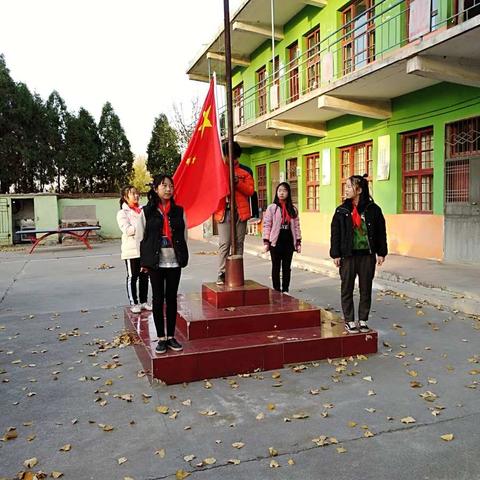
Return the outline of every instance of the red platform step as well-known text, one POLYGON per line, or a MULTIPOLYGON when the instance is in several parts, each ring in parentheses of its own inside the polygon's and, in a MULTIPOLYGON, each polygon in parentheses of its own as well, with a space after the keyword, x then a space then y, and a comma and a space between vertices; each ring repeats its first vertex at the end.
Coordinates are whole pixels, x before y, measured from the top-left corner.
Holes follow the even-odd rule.
POLYGON ((131 313, 129 308, 125 308, 125 325, 128 330, 136 333, 138 337, 135 347, 144 369, 151 377, 172 384, 252 372, 257 369, 264 370, 278 369, 287 364, 362 354, 375 353, 377 349, 377 333, 373 331, 366 334, 345 334, 343 323, 329 312, 320 313, 320 309, 298 299, 267 289, 270 303, 263 305, 244 305, 228 308, 215 308, 205 300, 203 289, 202 295, 179 295, 179 311, 176 336, 184 347, 182 352, 169 352, 159 355, 155 353, 157 339, 152 315, 146 311, 140 315, 131 313))
POLYGON ((178 304, 177 327, 188 340, 245 334, 264 331, 283 330, 293 328, 320 327, 321 320, 320 309, 311 305, 306 302, 263 287, 267 290, 269 302, 263 305, 253 304, 234 307, 217 308, 206 302, 203 293, 201 298, 199 294, 179 295, 178 304))
POLYGON ((246 280, 243 286, 239 287, 230 287, 226 285, 216 285, 216 283, 204 283, 202 286, 202 298, 213 306, 217 308, 252 305, 260 305, 270 303, 270 288, 251 280, 246 280))

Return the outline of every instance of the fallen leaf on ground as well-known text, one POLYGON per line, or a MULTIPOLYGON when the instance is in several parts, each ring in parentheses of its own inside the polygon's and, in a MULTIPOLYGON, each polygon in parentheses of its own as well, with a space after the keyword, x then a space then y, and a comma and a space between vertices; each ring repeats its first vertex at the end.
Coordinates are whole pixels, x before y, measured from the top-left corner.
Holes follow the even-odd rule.
POLYGON ((230 459, 229 458, 228 463, 236 465, 240 464, 242 462, 238 459, 230 459))
POLYGON ((164 458, 165 456, 165 449, 161 448, 163 449, 156 450, 154 454, 159 456, 160 458, 164 458))
POLYGON ((125 457, 121 457, 117 460, 119 465, 121 465, 125 463, 126 461, 127 463, 127 458, 125 457))
POLYGON ((353 421, 350 421, 347 423, 348 427, 353 428, 358 425, 357 424, 357 423, 353 421))
POLYGON ((295 465, 295 461, 294 460, 290 458, 290 460, 289 458, 287 462, 288 464, 289 465, 295 465))
POLYGON ((216 459, 213 457, 209 457, 205 459, 204 458, 203 462, 208 465, 212 465, 216 463, 216 459))
POLYGON ((272 457, 274 457, 278 455, 278 451, 274 448, 273 447, 269 447, 269 455, 272 457))
POLYGON ((348 451, 343 447, 337 447, 337 453, 345 453, 348 451))
POLYGON ((373 378, 370 376, 365 376, 367 377, 363 377, 363 380, 371 382, 373 381, 373 378))
POLYGON ((447 434, 441 435, 441 439, 445 441, 452 441, 454 439, 454 435, 450 433, 451 434, 447 434))
POLYGON ((239 449, 243 448, 245 444, 242 442, 234 442, 233 444, 232 442, 232 447, 239 449))
POLYGON ((269 465, 271 469, 272 468, 276 468, 280 467, 279 463, 277 461, 273 460, 271 460, 269 465))
POLYGON ((193 454, 188 455, 184 456, 184 460, 187 462, 189 462, 196 458, 197 457, 193 454))
POLYGON ((267 408, 271 411, 275 410, 276 407, 275 404, 271 403, 268 403, 267 406, 267 408))
POLYGON ((12 440, 18 437, 18 434, 16 430, 16 427, 9 427, 7 430, 7 431, 2 438, 2 441, 5 441, 12 440))
POLYGON ((38 459, 35 457, 31 457, 33 458, 28 459, 23 462, 24 467, 27 468, 33 468, 38 463, 38 459))
POLYGON ((364 433, 364 437, 369 438, 369 437, 373 437, 374 435, 371 431, 367 430, 364 433))
POLYGON ((157 406, 156 409, 155 409, 157 413, 166 414, 168 414, 169 410, 169 407, 164 405, 161 405, 157 406))
POLYGON ((176 480, 183 480, 189 476, 190 476, 190 473, 185 471, 181 469, 179 470, 177 470, 175 476, 176 480))
POLYGON ((62 451, 66 452, 70 451, 72 447, 71 444, 66 444, 60 448, 60 451, 62 451))
POLYGON ((416 421, 413 417, 409 416, 408 416, 401 419, 401 422, 405 424, 409 424, 416 423, 416 421))
POLYGON ((264 413, 260 413, 256 416, 256 420, 260 420, 264 419, 265 416, 264 413))
POLYGON ((57 479, 63 476, 63 472, 56 471, 52 471, 51 473, 51 477, 55 479, 57 479))
POLYGON ((299 413, 293 415, 292 418, 295 419, 304 419, 309 418, 309 415, 303 412, 299 412, 299 413))

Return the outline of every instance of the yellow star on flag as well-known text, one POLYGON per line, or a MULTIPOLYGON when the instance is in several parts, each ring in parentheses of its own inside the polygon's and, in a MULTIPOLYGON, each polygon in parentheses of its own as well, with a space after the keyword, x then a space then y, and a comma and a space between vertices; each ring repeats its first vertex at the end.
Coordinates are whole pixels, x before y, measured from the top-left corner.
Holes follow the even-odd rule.
POLYGON ((201 136, 203 139, 203 135, 205 128, 212 127, 212 125, 208 117, 209 117, 211 106, 209 106, 207 110, 202 113, 203 117, 203 122, 199 129, 201 132, 201 136))
POLYGON ((193 165, 195 163, 196 159, 195 155, 194 157, 190 157, 186 160, 186 164, 188 165, 192 164, 193 165))

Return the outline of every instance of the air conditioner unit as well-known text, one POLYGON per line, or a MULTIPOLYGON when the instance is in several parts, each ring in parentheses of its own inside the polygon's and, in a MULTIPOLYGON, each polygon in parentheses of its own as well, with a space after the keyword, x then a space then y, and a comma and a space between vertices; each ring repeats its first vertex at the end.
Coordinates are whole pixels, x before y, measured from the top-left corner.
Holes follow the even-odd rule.
POLYGON ((278 108, 279 106, 279 86, 275 84, 271 86, 269 91, 270 95, 270 110, 274 110, 278 108))

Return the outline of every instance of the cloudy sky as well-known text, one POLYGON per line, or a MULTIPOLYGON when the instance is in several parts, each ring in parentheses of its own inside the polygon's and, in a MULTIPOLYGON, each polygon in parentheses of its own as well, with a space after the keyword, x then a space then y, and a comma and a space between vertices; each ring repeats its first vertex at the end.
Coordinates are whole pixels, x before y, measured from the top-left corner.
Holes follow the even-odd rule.
MULTIPOLYGON (((214 35, 223 25, 223 0, 0 0, 0 47, 14 80, 23 82, 46 99, 52 90, 57 89, 73 112, 83 106, 98 120, 103 104, 109 100, 119 116, 135 153, 140 154, 146 151, 154 119, 161 111, 171 116, 173 102, 183 105, 186 113, 193 97, 199 96, 202 102, 207 90, 205 84, 189 81, 185 71, 196 54, 211 41, 214 35)), ((235 12, 242 0, 230 0, 230 12, 235 12)))

